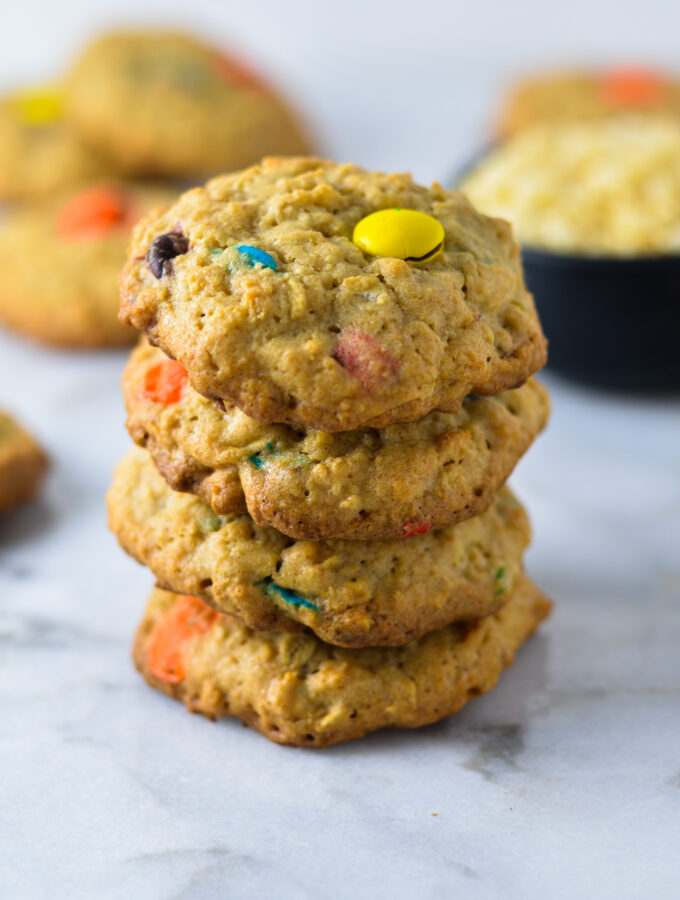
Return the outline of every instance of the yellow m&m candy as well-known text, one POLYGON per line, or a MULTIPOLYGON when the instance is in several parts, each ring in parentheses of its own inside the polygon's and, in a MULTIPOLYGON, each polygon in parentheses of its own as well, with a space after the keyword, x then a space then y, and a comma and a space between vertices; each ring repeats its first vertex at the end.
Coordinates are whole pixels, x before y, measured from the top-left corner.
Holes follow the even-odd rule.
POLYGON ((422 263, 430 260, 442 251, 445 235, 444 229, 440 222, 431 215, 415 210, 395 208, 377 211, 358 221, 353 233, 353 242, 369 255, 397 258, 413 263, 422 263))
POLYGON ((20 92, 13 97, 13 104, 16 111, 23 122, 29 125, 42 125, 49 124, 58 120, 62 117, 63 106, 61 94, 56 90, 49 88, 20 92))

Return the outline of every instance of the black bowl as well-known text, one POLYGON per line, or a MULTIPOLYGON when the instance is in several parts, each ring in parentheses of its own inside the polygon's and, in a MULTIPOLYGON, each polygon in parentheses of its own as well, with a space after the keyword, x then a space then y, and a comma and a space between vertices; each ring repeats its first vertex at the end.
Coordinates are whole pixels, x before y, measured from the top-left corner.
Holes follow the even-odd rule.
POLYGON ((621 389, 647 389, 680 387, 680 256, 594 257, 560 254, 526 247, 522 252, 526 284, 534 296, 541 321, 549 343, 549 367, 555 371, 590 384, 621 389))

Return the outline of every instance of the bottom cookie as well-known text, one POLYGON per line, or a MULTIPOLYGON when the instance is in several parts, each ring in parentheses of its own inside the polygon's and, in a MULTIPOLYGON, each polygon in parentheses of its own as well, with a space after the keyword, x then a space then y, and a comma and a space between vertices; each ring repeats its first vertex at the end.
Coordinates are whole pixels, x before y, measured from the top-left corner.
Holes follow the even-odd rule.
POLYGON ((48 464, 46 455, 29 433, 20 426, 7 414, 0 410, 0 513, 34 498, 42 483, 48 464))
POLYGON ((328 645, 309 632, 295 633, 256 632, 229 616, 215 611, 196 598, 155 589, 135 641, 133 656, 136 665, 149 684, 183 701, 189 709, 209 717, 236 716, 275 742, 293 746, 322 747, 356 738, 383 727, 416 727, 433 723, 457 711, 472 699, 494 687, 502 671, 513 662, 515 652, 550 612, 551 604, 531 581, 522 575, 503 609, 474 623, 458 623, 428 634, 400 648, 349 649, 328 645))

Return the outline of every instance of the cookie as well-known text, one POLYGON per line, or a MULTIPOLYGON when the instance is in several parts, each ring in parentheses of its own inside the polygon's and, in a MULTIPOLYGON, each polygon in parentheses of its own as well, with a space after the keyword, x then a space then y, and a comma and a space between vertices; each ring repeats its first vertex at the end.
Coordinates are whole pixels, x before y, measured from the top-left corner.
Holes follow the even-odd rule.
POLYGON ((180 364, 144 342, 134 350, 122 380, 132 439, 148 449, 157 467, 173 489, 193 491, 220 515, 248 512, 258 525, 270 526, 298 540, 332 538, 382 540, 423 533, 477 515, 489 506, 495 493, 548 419, 548 393, 533 378, 522 387, 494 397, 468 398, 456 413, 432 412, 415 423, 332 434, 302 427, 258 424, 230 403, 221 408, 192 389, 180 364))
POLYGON ((291 111, 273 90, 229 55, 185 34, 166 31, 121 31, 107 34, 87 47, 75 65, 68 80, 66 98, 69 115, 80 133, 95 147, 106 153, 123 171, 136 175, 190 176, 215 174, 248 165, 271 153, 294 154, 308 151, 307 139, 291 111))
POLYGON ((212 610, 196 598, 155 590, 135 640, 133 655, 136 666, 150 685, 184 702, 189 710, 211 718, 235 716, 278 744, 308 747, 323 747, 357 738, 381 728, 417 727, 433 723, 460 710, 466 703, 494 687, 502 671, 512 664, 517 650, 550 612, 550 603, 524 575, 518 580, 506 605, 497 613, 472 623, 450 625, 397 649, 376 648, 353 650, 330 646, 307 632, 295 635, 252 631, 234 618, 212 610))
POLYGON ((80 140, 64 116, 61 90, 57 87, 15 92, 0 99, 0 201, 19 201, 44 198, 49 195, 108 176, 111 169, 99 155, 80 140))
POLYGON ((628 67, 599 70, 565 70, 540 74, 517 83, 507 96, 497 128, 499 135, 508 136, 542 122, 602 118, 624 112, 665 112, 680 116, 680 83, 659 71, 641 68, 628 67))
POLYGON ((520 385, 546 362, 546 346, 530 295, 524 286, 518 249, 507 223, 477 214, 463 195, 415 185, 409 175, 387 175, 313 159, 270 159, 245 171, 218 178, 187 193, 161 214, 150 215, 136 228, 129 260, 121 277, 122 321, 135 326, 187 369, 192 386, 205 396, 231 402, 257 421, 292 423, 331 432, 412 421, 435 409, 454 413, 468 394, 492 395, 520 385), (386 214, 364 222, 375 212, 386 214))
POLYGON ((36 496, 42 484, 48 465, 47 457, 32 436, 25 430, 8 414, 0 411, 0 513, 31 500, 36 496))
POLYGON ((132 224, 155 203, 168 202, 172 195, 171 191, 108 183, 87 188, 40 207, 28 207, 10 214, 3 225, 0 243, 0 321, 13 330, 44 343, 69 347, 103 347, 129 344, 137 338, 135 331, 119 322, 117 277, 124 261, 132 224))
POLYGON ((297 630, 306 625, 326 642, 346 646, 397 646, 453 621, 484 616, 502 605, 521 570, 522 555, 531 537, 525 510, 505 487, 484 514, 447 528, 404 539, 374 543, 355 541, 296 541, 270 528, 258 527, 248 515, 217 517, 210 507, 192 495, 173 492, 158 473, 146 452, 135 447, 117 468, 109 495, 109 524, 124 550, 151 569, 161 585, 177 592, 195 595, 222 611, 239 616, 248 626, 262 630, 297 630))

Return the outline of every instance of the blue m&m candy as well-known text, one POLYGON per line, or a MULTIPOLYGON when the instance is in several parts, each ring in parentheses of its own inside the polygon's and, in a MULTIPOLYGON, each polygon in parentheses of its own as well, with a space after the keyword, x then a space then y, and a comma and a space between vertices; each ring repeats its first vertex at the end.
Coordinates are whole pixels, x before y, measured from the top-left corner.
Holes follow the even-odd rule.
POLYGON ((251 266, 259 264, 265 267, 277 271, 277 265, 276 261, 271 255, 259 248, 247 245, 238 245, 233 248, 243 256, 246 263, 251 266))

